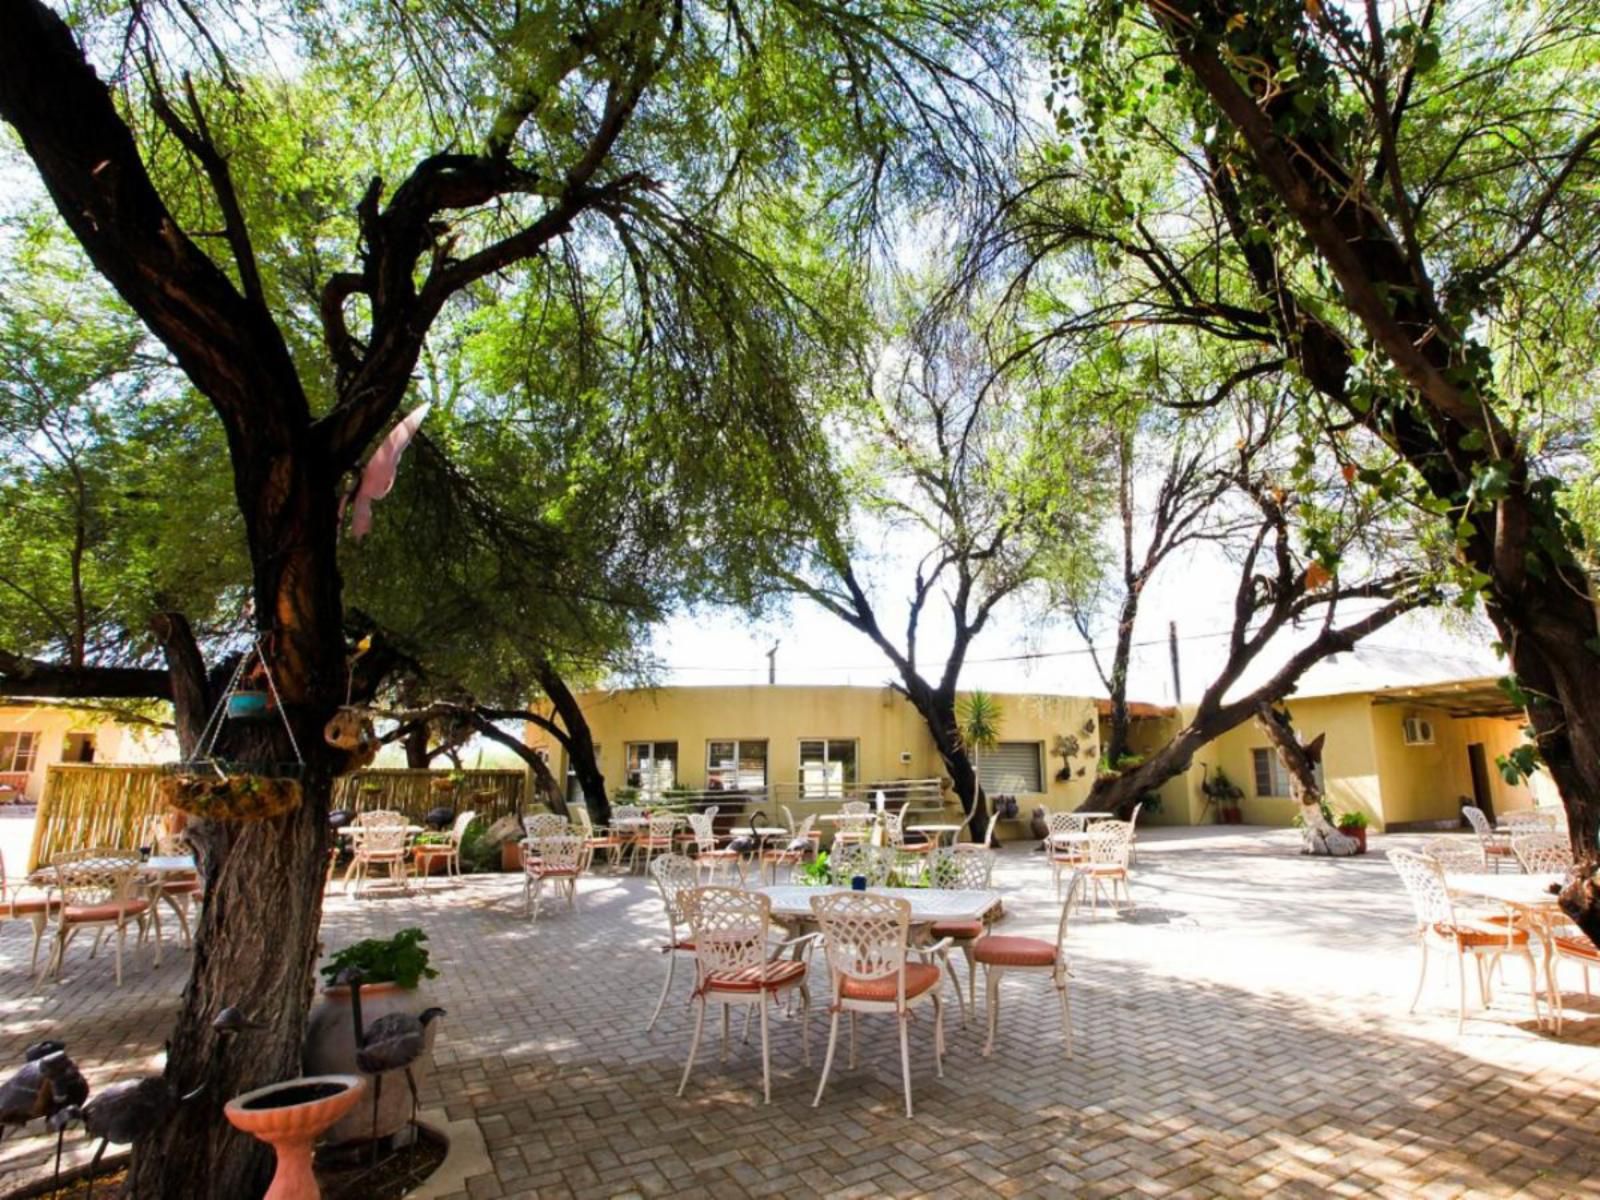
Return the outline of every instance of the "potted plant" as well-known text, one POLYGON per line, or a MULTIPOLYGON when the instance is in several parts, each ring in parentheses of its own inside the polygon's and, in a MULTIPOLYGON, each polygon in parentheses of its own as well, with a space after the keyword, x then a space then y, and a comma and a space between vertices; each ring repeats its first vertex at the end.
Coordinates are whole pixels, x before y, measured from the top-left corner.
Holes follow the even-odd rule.
POLYGON ((1222 769, 1218 768, 1214 774, 1205 773, 1201 786, 1203 792, 1217 808, 1217 823, 1236 824, 1242 820, 1240 802, 1243 798, 1243 791, 1229 779, 1222 769))
MULTIPOLYGON (((321 997, 309 1016, 302 1061, 307 1075, 358 1074, 354 1020, 349 987, 331 982, 347 967, 358 967, 364 976, 360 998, 363 1023, 368 1029, 385 1015, 402 1012, 419 1015, 430 1006, 423 983, 439 974, 430 965, 425 931, 407 927, 389 938, 375 938, 357 942, 330 955, 319 970, 326 982, 321 997)), ((329 1130, 326 1139, 334 1144, 392 1136, 410 1121, 412 1103, 403 1070, 384 1074, 375 1127, 372 1105, 364 1102, 329 1130)), ((430 1022, 424 1029, 424 1052, 412 1066, 413 1076, 420 1079, 431 1063, 429 1055, 438 1023, 430 1022)))
POLYGON ((441 854, 426 854, 415 848, 424 846, 447 845, 452 841, 452 834, 444 832, 430 832, 417 835, 413 842, 413 870, 419 875, 432 875, 445 874, 448 866, 448 858, 441 854))
POLYGON ((1358 811, 1340 813, 1337 820, 1337 827, 1339 832, 1355 840, 1358 844, 1357 853, 1365 853, 1367 849, 1367 836, 1369 821, 1365 813, 1358 811))

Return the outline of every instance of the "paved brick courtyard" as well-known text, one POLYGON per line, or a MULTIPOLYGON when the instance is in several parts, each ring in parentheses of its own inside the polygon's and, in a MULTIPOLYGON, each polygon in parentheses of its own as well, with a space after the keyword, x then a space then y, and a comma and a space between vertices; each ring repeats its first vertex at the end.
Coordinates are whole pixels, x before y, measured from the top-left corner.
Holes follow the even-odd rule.
MULTIPOLYGON (((836 1067, 821 1109, 810 1108, 818 1066, 802 1067, 797 1022, 775 1021, 773 1104, 761 1106, 757 1044, 736 1049, 725 1069, 704 1052, 684 1100, 673 1096, 689 1038, 686 972, 653 1035, 642 1032, 661 980, 659 901, 640 879, 586 879, 576 915, 553 906, 535 927, 523 922, 516 878, 488 876, 407 898, 329 901, 323 937, 329 946, 418 923, 428 930, 441 976, 432 988, 449 1013, 423 1103, 479 1123, 494 1167, 451 1198, 706 1194, 715 1196, 1042 1195, 1302 1196, 1594 1195, 1600 1187, 1600 1003, 1585 1002, 1577 969, 1566 977, 1568 1022, 1561 1041, 1534 1029, 1520 966, 1509 966, 1495 1008, 1455 1036, 1454 981, 1440 968, 1414 1018, 1403 1012, 1415 977, 1409 908, 1381 849, 1416 839, 1374 838, 1374 855, 1338 863, 1299 858, 1292 831, 1208 829, 1147 832, 1135 876, 1136 920, 1089 915, 1073 924, 1075 1058, 1062 1057, 1056 1011, 1045 979, 1008 981, 1001 1038, 993 1058, 981 1059, 979 1031, 952 1028, 944 1080, 934 1078, 927 1017, 912 1024, 916 1119, 903 1118, 892 1020, 864 1018, 859 1069, 836 1067)), ((61 1035, 95 1084, 156 1067, 186 966, 173 945, 159 972, 136 956, 120 992, 111 987, 109 964, 75 945, 63 983, 33 990, 26 975, 27 928, 9 922, 0 933, 0 1062, 16 1062, 26 1041, 61 1035)), ((1008 909, 1005 931, 1045 933, 1054 923, 1053 893, 1040 855, 1008 847, 996 876, 1008 909)), ((47 1143, 37 1135, 0 1145, 0 1179, 38 1174, 47 1143)), ((819 1065, 826 1018, 813 1013, 813 1048, 819 1065)), ((827 995, 820 965, 813 968, 813 993, 827 995)))

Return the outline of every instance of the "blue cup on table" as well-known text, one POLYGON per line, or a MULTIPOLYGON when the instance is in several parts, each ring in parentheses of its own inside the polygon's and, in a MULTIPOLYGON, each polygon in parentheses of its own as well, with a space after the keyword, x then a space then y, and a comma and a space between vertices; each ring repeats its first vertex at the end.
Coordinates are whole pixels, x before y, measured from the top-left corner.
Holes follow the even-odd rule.
POLYGON ((859 892, 864 892, 867 887, 867 878, 863 875, 859 875, 852 876, 851 883, 852 890, 859 892))

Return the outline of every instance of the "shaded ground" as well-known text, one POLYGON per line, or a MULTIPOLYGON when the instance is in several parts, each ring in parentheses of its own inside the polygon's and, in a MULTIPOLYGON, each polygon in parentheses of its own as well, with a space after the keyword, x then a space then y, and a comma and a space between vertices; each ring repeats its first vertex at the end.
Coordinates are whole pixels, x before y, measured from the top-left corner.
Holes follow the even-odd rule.
MULTIPOLYGON (((449 1012, 423 1101, 480 1124, 494 1171, 471 1179, 465 1197, 704 1193, 729 1196, 1014 1195, 1586 1195, 1600 1188, 1600 1005, 1584 1002, 1577 970, 1566 978, 1568 1023, 1560 1041, 1534 1027, 1520 967, 1509 967, 1494 1010, 1476 1014, 1456 1037, 1453 981, 1439 969, 1415 1018, 1405 1014, 1416 967, 1404 894, 1380 851, 1418 839, 1377 837, 1366 859, 1335 862, 1298 857, 1295 833, 1234 828, 1151 831, 1143 837, 1134 887, 1139 917, 1088 916, 1073 925, 1075 1058, 1066 1060, 1046 981, 1020 977, 1007 984, 1002 1035, 993 1059, 981 1059, 979 1031, 952 1029, 944 1080, 933 1077, 928 1017, 912 1023, 916 1119, 900 1110, 897 1045, 889 1019, 863 1020, 860 1068, 836 1069, 820 1108, 809 1107, 819 1068, 801 1066, 797 1021, 775 1021, 773 1104, 761 1106, 758 1050, 736 1046, 725 1069, 703 1054, 684 1100, 673 1096, 690 1033, 686 971, 653 1035, 642 1032, 662 976, 660 902, 640 879, 586 879, 575 915, 556 905, 529 927, 514 877, 479 877, 408 898, 329 901, 324 937, 329 946, 418 923, 428 929, 441 974, 433 993, 449 1012)), ((24 925, 0 929, 0 1061, 15 1062, 24 1043, 47 1033, 65 1038, 95 1084, 157 1065, 185 967, 178 951, 157 972, 140 956, 116 991, 107 963, 74 946, 65 980, 30 991, 24 925)), ((997 879, 1006 896, 1006 932, 1045 932, 1054 922, 1054 899, 1042 859, 1023 846, 1007 848, 997 879)), ((33 1176, 48 1155, 38 1135, 0 1146, 0 1176, 33 1176)), ((819 1065, 826 1016, 813 1012, 812 1037, 819 1065)), ((814 967, 813 992, 825 1004, 827 984, 814 967)))

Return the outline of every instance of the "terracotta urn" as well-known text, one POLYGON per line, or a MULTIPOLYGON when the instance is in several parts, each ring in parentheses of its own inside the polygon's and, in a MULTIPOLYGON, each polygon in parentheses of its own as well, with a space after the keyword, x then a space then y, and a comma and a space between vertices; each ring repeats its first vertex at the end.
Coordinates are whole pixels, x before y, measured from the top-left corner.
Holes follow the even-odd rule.
MULTIPOLYGON (((326 988, 309 1016, 303 1054, 303 1064, 306 1075, 361 1074, 356 1062, 356 1040, 348 986, 331 986, 326 988)), ((405 988, 393 982, 364 983, 361 992, 362 1019, 368 1027, 385 1015, 403 1012, 418 1015, 432 1003, 423 988, 405 988)), ((384 1073, 379 1091, 375 1137, 385 1138, 403 1129, 411 1119, 412 1100, 403 1069, 384 1073)), ((375 1135, 371 1099, 337 1122, 328 1132, 326 1140, 333 1144, 369 1140, 375 1135)), ((439 1023, 431 1022, 425 1031, 424 1051, 412 1065, 412 1074, 420 1087, 432 1067, 431 1052, 439 1023)))
POLYGON ((292 1079, 245 1093, 227 1102, 224 1113, 232 1125, 274 1148, 278 1165, 264 1200, 319 1200, 321 1193, 313 1169, 312 1150, 324 1133, 355 1107, 366 1091, 367 1081, 358 1075, 338 1074, 292 1079))

